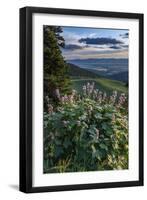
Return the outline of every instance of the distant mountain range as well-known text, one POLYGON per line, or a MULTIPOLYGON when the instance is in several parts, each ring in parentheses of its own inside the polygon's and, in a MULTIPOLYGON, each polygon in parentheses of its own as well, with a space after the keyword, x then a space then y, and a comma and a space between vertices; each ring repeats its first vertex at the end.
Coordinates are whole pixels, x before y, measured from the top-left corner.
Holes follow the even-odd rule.
POLYGON ((108 62, 113 61, 117 62, 121 60, 122 61, 128 62, 128 59, 126 58, 88 58, 86 59, 75 59, 67 60, 68 63, 70 63, 74 61, 101 61, 99 62, 103 61, 108 62))
POLYGON ((69 72, 71 76, 76 76, 81 77, 79 76, 86 77, 94 77, 92 78, 101 77, 105 77, 109 79, 121 81, 127 83, 128 81, 128 59, 89 59, 83 60, 77 59, 79 60, 73 60, 67 61, 70 67, 69 72))
POLYGON ((113 80, 115 80, 122 81, 127 83, 128 81, 128 72, 123 72, 115 74, 108 76, 106 77, 113 80))

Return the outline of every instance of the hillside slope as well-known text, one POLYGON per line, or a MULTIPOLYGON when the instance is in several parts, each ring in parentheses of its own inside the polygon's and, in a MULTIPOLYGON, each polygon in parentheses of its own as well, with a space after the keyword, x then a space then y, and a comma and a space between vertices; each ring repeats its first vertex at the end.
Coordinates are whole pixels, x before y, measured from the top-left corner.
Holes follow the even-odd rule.
POLYGON ((128 82, 128 72, 126 71, 127 72, 123 72, 112 75, 108 76, 107 78, 114 80, 122 81, 126 83, 128 82))
POLYGON ((127 89, 126 84, 120 81, 114 80, 109 79, 96 74, 95 73, 79 67, 73 64, 70 64, 68 63, 69 68, 68 73, 70 75, 72 84, 72 88, 77 90, 77 91, 81 93, 82 91, 83 85, 85 85, 89 82, 90 83, 94 82, 95 84, 95 88, 101 90, 101 91, 105 91, 109 94, 113 93, 111 92, 115 90, 116 90, 120 93, 122 92, 127 93, 128 87, 127 89))
POLYGON ((85 77, 96 78, 101 77, 99 75, 95 73, 85 69, 79 67, 73 64, 69 63, 68 62, 69 71, 68 69, 68 73, 71 77, 75 78, 73 77, 78 78, 79 77, 80 78, 85 77))

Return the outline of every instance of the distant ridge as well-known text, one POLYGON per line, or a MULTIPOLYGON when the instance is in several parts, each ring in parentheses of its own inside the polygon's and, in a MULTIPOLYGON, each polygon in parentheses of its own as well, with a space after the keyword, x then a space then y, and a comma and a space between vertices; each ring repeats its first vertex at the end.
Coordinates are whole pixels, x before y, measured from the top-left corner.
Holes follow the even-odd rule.
POLYGON ((67 60, 68 64, 69 63, 73 61, 84 61, 82 60, 86 61, 87 59, 87 61, 92 60, 90 61, 99 60, 101 61, 106 60, 104 61, 108 60, 106 61, 115 60, 113 61, 122 60, 126 60, 126 62, 128 62, 128 58, 89 58, 85 59, 75 59, 67 60))
POLYGON ((129 82, 128 81, 128 71, 116 73, 111 75, 100 75, 98 71, 93 69, 83 68, 80 67, 74 64, 68 63, 67 63, 69 68, 68 73, 71 76, 76 78, 80 78, 84 77, 89 78, 99 78, 101 77, 113 80, 121 81, 125 83, 129 82))
POLYGON ((128 81, 128 72, 126 71, 127 72, 122 72, 108 76, 106 77, 113 80, 115 80, 122 81, 127 83, 128 81))
POLYGON ((95 78, 102 77, 97 74, 86 69, 82 68, 79 67, 73 64, 69 63, 68 62, 69 71, 68 69, 68 74, 73 77, 86 77, 95 78))

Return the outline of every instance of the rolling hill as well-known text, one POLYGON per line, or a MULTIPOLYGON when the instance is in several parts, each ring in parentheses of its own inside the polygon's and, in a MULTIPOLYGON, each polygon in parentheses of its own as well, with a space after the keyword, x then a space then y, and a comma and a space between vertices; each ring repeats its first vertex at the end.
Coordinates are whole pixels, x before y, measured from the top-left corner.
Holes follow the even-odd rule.
POLYGON ((109 79, 122 81, 126 83, 128 82, 128 59, 111 59, 107 58, 103 59, 97 58, 99 59, 82 59, 68 60, 67 62, 74 65, 79 67, 83 69, 91 72, 100 76, 102 76, 109 79))
POLYGON ((120 93, 127 93, 128 89, 126 86, 127 85, 123 82, 115 80, 113 80, 106 78, 94 73, 94 72, 89 71, 86 69, 81 68, 73 64, 70 64, 68 63, 69 68, 68 73, 70 75, 73 89, 77 89, 76 90, 81 93, 82 91, 82 87, 87 84, 87 82, 91 83, 94 82, 95 84, 95 88, 96 88, 102 91, 106 91, 109 95, 110 93, 111 95, 112 91, 116 90, 120 93))
POLYGON ((126 83, 128 82, 128 72, 126 71, 127 72, 123 72, 115 74, 108 76, 109 79, 115 80, 122 81, 126 83))

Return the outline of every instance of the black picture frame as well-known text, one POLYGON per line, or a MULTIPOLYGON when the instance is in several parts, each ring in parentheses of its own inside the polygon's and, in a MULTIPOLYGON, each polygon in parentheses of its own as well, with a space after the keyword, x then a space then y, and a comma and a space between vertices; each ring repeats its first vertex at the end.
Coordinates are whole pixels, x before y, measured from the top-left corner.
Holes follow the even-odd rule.
POLYGON ((143 123, 143 42, 144 44, 143 35, 143 14, 133 13, 108 12, 102 11, 80 10, 63 9, 53 8, 31 7, 25 7, 20 9, 20 191, 28 193, 41 192, 51 192, 56 191, 75 190, 92 189, 105 188, 126 187, 135 186, 143 186, 143 123), (32 149, 32 94, 33 90, 32 85, 32 40, 32 15, 35 13, 44 13, 83 16, 108 17, 114 18, 139 19, 139 117, 138 115, 139 124, 139 180, 134 181, 118 182, 114 182, 85 184, 56 186, 36 187, 32 186, 32 149))

